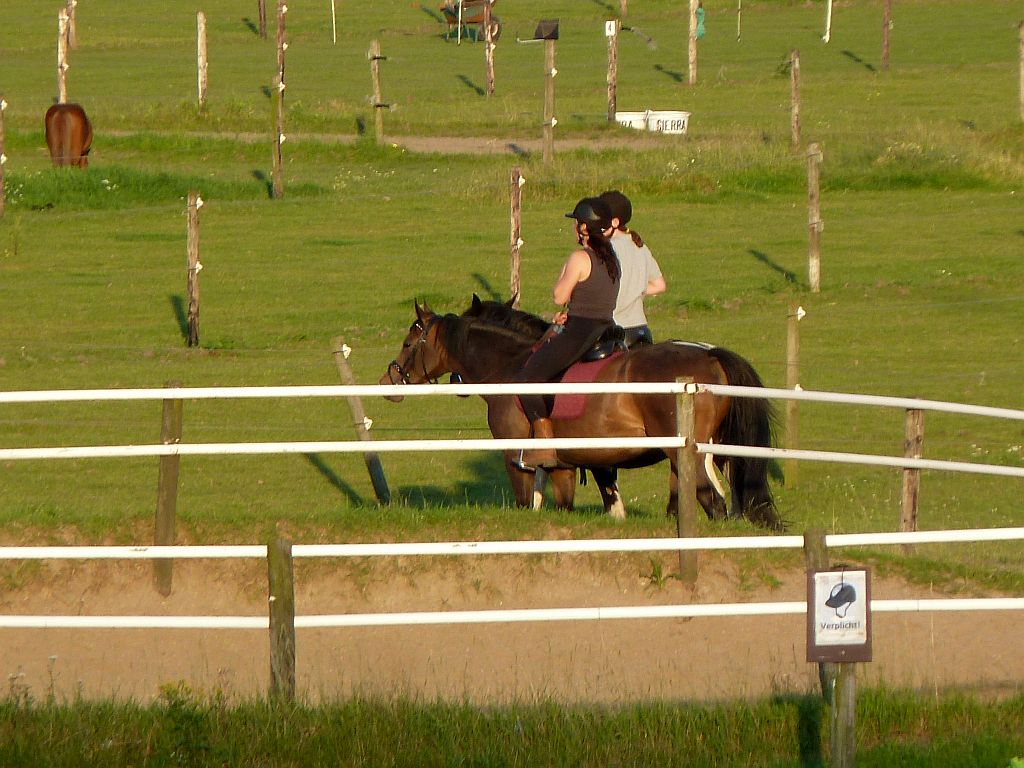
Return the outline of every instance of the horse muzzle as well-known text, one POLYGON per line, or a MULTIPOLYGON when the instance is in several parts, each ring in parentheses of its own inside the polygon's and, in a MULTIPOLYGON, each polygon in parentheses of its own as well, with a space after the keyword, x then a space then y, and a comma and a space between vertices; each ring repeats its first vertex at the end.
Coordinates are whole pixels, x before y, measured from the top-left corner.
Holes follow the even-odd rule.
MULTIPOLYGON (((395 385, 406 384, 405 378, 402 374, 402 370, 396 361, 392 361, 388 368, 387 372, 382 376, 378 382, 379 385, 395 385), (400 373, 397 382, 391 373, 396 370, 400 373)), ((403 395, 386 395, 383 399, 393 402, 401 402, 405 399, 403 395)))

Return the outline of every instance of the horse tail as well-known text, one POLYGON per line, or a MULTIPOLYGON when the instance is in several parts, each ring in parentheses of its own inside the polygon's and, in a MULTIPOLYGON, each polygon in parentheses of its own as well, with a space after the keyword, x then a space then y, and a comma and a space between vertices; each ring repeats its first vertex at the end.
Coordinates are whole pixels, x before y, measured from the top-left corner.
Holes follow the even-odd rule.
MULTIPOLYGON (((733 510, 755 522, 774 530, 783 530, 783 524, 779 516, 769 484, 769 459, 760 457, 723 457, 728 466, 733 510)), ((730 406, 717 435, 718 441, 726 444, 773 448, 778 419, 774 406, 769 400, 762 398, 736 397, 731 399, 730 406)), ((715 347, 708 352, 724 369, 729 384, 736 386, 763 387, 763 383, 756 371, 746 359, 727 349, 715 347)))
POLYGON ((46 141, 50 152, 53 165, 87 167, 88 161, 87 155, 92 143, 92 128, 83 108, 78 104, 61 104, 51 105, 44 118, 46 141))

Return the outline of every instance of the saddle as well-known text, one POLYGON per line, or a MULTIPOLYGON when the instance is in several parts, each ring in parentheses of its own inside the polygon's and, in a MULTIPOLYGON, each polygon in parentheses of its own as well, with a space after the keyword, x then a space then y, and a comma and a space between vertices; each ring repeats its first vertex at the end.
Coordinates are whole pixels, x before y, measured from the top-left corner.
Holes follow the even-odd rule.
POLYGON ((580 362, 587 363, 602 360, 617 352, 625 351, 627 347, 625 330, 617 325, 612 325, 602 335, 589 350, 582 355, 580 362))
MULTIPOLYGON (((586 362, 582 359, 569 367, 558 381, 562 383, 587 383, 595 381, 598 376, 605 367, 624 353, 624 349, 619 348, 593 361, 586 362)), ((584 411, 588 394, 580 393, 560 393, 555 396, 550 418, 557 420, 571 420, 581 417, 584 411)), ((522 406, 517 395, 516 400, 517 405, 522 411, 522 406)))

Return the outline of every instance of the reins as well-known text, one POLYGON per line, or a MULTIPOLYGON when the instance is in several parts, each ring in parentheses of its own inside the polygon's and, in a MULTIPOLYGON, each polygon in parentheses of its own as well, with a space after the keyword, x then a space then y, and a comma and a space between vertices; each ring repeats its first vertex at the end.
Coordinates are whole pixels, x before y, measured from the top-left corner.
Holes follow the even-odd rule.
MULTIPOLYGON (((388 377, 392 384, 411 384, 409 372, 400 365, 397 359, 393 359, 388 366, 388 377), (398 372, 400 380, 396 382, 391 374, 393 369, 398 372)), ((420 328, 420 335, 414 344, 417 348, 426 346, 427 336, 434 325, 441 320, 440 316, 434 315, 424 326, 418 321, 412 326, 420 328)), ((421 354, 423 350, 417 349, 412 354, 414 361, 419 351, 420 363, 423 373, 423 377, 426 382, 433 384, 438 384, 437 377, 432 379, 426 369, 425 355, 421 354)))

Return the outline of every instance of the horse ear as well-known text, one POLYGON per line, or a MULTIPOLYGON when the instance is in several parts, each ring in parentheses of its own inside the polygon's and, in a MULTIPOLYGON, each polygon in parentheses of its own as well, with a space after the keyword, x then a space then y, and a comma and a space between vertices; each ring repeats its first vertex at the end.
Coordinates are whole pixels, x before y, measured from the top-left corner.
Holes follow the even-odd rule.
POLYGON ((417 301, 415 307, 417 316, 421 323, 425 323, 433 314, 433 313, 425 301, 421 306, 417 301))
POLYGON ((481 300, 478 295, 474 292, 472 299, 471 309, 478 312, 481 308, 482 304, 481 300))
POLYGON ((504 304, 508 308, 514 308, 516 303, 518 299, 518 291, 511 296, 511 298, 504 304))

